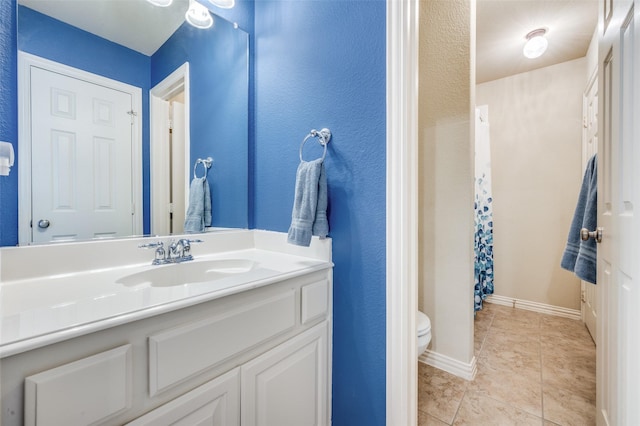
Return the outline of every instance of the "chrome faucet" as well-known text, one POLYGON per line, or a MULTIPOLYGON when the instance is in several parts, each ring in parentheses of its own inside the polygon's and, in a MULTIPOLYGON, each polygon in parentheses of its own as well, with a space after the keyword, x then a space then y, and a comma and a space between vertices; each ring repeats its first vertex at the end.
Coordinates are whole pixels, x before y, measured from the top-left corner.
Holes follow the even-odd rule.
POLYGON ((186 239, 181 239, 177 240, 171 240, 167 250, 165 250, 163 241, 151 243, 142 244, 137 247, 142 248, 155 248, 155 256, 152 265, 160 265, 172 263, 181 263, 181 262, 193 260, 193 257, 190 252, 191 248, 191 243, 199 243, 204 241, 197 239, 192 240, 186 239))

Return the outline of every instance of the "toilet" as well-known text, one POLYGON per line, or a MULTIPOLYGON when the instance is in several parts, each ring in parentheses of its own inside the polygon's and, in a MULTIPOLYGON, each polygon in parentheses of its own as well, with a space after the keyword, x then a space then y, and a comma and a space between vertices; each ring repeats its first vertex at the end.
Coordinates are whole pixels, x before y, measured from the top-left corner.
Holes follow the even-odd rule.
POLYGON ((417 311, 417 342, 418 350, 417 352, 419 357, 425 351, 431 340, 431 323, 429 317, 421 311, 417 311))

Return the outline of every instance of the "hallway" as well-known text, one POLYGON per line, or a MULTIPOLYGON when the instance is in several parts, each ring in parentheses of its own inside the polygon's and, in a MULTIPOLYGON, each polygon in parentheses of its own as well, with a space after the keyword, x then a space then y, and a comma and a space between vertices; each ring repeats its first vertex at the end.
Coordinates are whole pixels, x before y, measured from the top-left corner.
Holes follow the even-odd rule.
POLYGON ((478 312, 475 321, 475 351, 478 371, 474 380, 470 382, 419 362, 418 395, 418 426, 465 425, 501 425, 586 426, 595 424, 596 371, 596 353, 595 346, 584 324, 580 321, 493 304, 485 303, 483 310, 478 312))

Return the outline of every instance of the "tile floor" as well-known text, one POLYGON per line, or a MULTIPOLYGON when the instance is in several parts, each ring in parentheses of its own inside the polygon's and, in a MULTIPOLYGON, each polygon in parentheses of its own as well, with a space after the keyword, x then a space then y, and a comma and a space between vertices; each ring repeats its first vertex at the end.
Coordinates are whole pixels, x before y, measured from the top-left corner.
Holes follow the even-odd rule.
POLYGON ((475 352, 478 372, 474 380, 470 382, 419 362, 418 395, 418 426, 465 425, 491 425, 582 426, 595 425, 596 369, 595 346, 584 324, 579 321, 486 303, 475 319, 475 352))

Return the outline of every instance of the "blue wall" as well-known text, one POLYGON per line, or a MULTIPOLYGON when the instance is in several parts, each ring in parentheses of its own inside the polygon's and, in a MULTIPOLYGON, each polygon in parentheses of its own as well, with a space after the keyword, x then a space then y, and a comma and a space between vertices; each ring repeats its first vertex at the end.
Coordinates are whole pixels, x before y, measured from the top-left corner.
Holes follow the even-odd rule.
MULTIPOLYGON (((234 27, 230 22, 214 17, 214 26, 206 30, 197 29, 185 22, 151 58, 151 82, 153 87, 185 62, 189 62, 191 102, 190 117, 191 165, 199 158, 213 157, 214 162, 207 175, 212 195, 212 226, 248 228, 248 192, 248 118, 249 100, 247 94, 249 86, 249 42, 247 33, 234 27)), ((199 167, 199 177, 204 170, 199 167)))
MULTIPOLYGON (((333 239, 334 279, 333 378, 333 426, 385 425, 386 318, 385 271, 386 99, 386 9, 384 1, 289 1, 257 0, 255 6, 256 67, 255 72, 255 227, 286 232, 290 221, 299 145, 311 128, 329 127, 333 133, 326 161, 328 181, 330 235, 333 239)), ((305 146, 305 159, 321 153, 320 147, 305 146)))
MULTIPOLYGON (((385 303, 385 183, 386 84, 385 69, 385 4, 383 0, 360 1, 356 0, 288 1, 257 0, 255 4, 255 28, 247 14, 253 15, 252 2, 238 1, 236 12, 222 16, 236 21, 251 34, 252 68, 250 72, 254 92, 250 92, 251 152, 254 157, 254 174, 249 188, 253 191, 254 215, 256 228, 285 231, 289 228, 299 144, 311 128, 328 127, 334 132, 326 162, 329 190, 329 219, 333 241, 334 283, 333 424, 337 426, 381 425, 385 423, 386 352, 385 303)), ((11 26, 16 1, 0 1, 0 41, 2 73, 0 107, 0 138, 17 138, 15 63, 15 25, 11 26)), ((17 207, 17 193, 5 195, 5 178, 0 178, 0 230, 17 228, 17 217, 11 215, 17 207)), ((305 156, 320 155, 320 149, 308 143, 305 156)), ((0 232, 0 243, 13 245, 16 235, 9 240, 0 232)))
MULTIPOLYGON (((18 140, 17 121, 17 66, 16 0, 2 0, 0 6, 0 141, 12 142, 16 156, 15 160, 17 165, 17 144, 18 140)), ((18 178, 17 166, 14 166, 11 171, 9 176, 0 176, 0 246, 17 244, 18 238, 18 198, 17 194, 18 178)))

